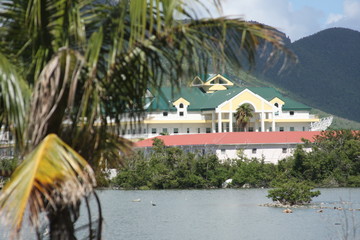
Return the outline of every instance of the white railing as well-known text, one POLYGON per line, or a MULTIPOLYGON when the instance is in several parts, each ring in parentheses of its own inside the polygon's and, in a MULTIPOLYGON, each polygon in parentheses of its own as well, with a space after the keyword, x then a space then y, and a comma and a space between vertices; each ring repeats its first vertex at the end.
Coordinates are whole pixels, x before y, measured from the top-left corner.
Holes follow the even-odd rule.
POLYGON ((310 126, 310 131, 323 131, 327 129, 331 124, 333 120, 333 116, 331 116, 329 117, 320 119, 320 121, 319 122, 311 123, 310 126))

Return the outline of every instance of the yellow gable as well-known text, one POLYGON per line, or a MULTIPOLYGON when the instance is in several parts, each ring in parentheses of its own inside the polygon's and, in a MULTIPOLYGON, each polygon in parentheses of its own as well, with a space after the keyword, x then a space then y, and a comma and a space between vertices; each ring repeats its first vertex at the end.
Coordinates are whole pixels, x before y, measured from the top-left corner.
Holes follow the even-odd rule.
POLYGON ((225 86, 221 85, 213 85, 215 86, 211 86, 209 89, 210 91, 221 90, 226 90, 227 88, 225 86))
POLYGON ((221 75, 219 74, 218 74, 203 84, 206 85, 218 85, 216 84, 222 85, 233 86, 234 84, 230 81, 221 75))
POLYGON ((238 95, 231 99, 225 104, 221 107, 222 112, 223 111, 236 111, 237 108, 241 105, 245 103, 248 103, 254 107, 256 112, 266 111, 269 112, 273 110, 273 105, 272 105, 268 102, 257 95, 248 90, 244 90, 238 95))
POLYGON ((225 86, 221 85, 206 85, 208 86, 203 86, 203 90, 208 93, 212 93, 216 91, 223 90, 227 90, 227 88, 225 86))
POLYGON ((173 103, 174 106, 175 104, 175 106, 180 104, 181 103, 182 103, 187 106, 190 105, 190 102, 189 102, 185 99, 181 97, 182 98, 180 98, 173 103))
POLYGON ((193 81, 192 81, 190 85, 192 86, 196 86, 203 85, 204 84, 202 80, 197 76, 198 77, 195 77, 193 81))
POLYGON ((277 103, 281 105, 284 105, 286 103, 277 97, 276 97, 269 102, 272 104, 273 104, 277 103))

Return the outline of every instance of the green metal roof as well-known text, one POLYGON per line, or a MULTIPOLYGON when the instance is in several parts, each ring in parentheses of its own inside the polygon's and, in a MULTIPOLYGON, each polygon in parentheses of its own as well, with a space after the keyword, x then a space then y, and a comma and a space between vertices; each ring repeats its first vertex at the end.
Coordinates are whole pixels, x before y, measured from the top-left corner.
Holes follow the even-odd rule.
POLYGON ((311 108, 303 104, 284 96, 274 88, 260 87, 243 87, 233 86, 235 87, 230 87, 226 90, 222 90, 211 93, 206 93, 197 87, 183 87, 179 89, 175 89, 170 87, 163 87, 159 89, 150 90, 155 97, 151 99, 151 103, 147 109, 149 111, 159 110, 162 111, 176 111, 176 108, 171 104, 175 101, 182 97, 191 103, 187 110, 189 111, 213 110, 222 103, 228 100, 247 89, 256 94, 269 101, 276 97, 281 98, 285 103, 282 110, 310 110, 311 108))
POLYGON ((287 97, 282 97, 284 98, 281 98, 285 103, 282 109, 285 110, 309 110, 312 108, 306 105, 291 99, 287 97))

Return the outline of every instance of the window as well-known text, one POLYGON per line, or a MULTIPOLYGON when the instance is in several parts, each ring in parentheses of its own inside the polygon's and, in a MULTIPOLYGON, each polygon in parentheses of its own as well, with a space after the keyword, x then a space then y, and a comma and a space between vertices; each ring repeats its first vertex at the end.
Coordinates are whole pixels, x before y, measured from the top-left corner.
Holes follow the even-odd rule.
POLYGON ((258 130, 258 132, 261 132, 261 127, 259 127, 258 130))
POLYGON ((187 128, 187 133, 190 133, 190 128, 187 128))
POLYGON ((285 131, 284 130, 284 127, 280 127, 279 130, 281 132, 285 131))
POLYGON ((147 129, 144 128, 143 131, 144 135, 145 134, 147 133, 147 129))
POLYGON ((163 116, 168 116, 168 112, 163 112, 163 116))
POLYGON ((179 129, 178 128, 174 128, 174 134, 178 134, 179 133, 179 129))
POLYGON ((225 83, 227 82, 222 79, 218 79, 218 83, 221 84, 227 84, 225 83))
POLYGON ((157 129, 156 128, 152 128, 151 131, 152 134, 156 134, 157 133, 157 129))
POLYGON ((279 107, 279 104, 277 103, 274 104, 275 107, 279 107))
POLYGON ((294 115, 294 111, 290 111, 290 115, 293 116, 294 115))
POLYGON ((305 127, 303 125, 302 130, 305 131, 305 127))
POLYGON ((287 148, 282 148, 282 153, 287 153, 287 148))
POLYGON ((258 149, 254 148, 252 150, 252 154, 256 154, 257 150, 258 149))
POLYGON ((276 113, 275 111, 275 116, 278 116, 279 114, 278 110, 276 113))
POLYGON ((167 128, 163 128, 162 131, 162 133, 168 133, 168 132, 167 128))
POLYGON ((249 127, 248 130, 249 132, 253 132, 254 131, 253 127, 249 127))
POLYGON ((199 129, 198 127, 198 133, 202 132, 201 131, 200 127, 199 129))
POLYGON ((290 127, 290 131, 295 131, 294 127, 290 127))
POLYGON ((229 123, 225 123, 225 127, 224 132, 229 132, 229 123))
POLYGON ((180 111, 182 112, 179 112, 179 116, 184 116, 184 112, 180 111))
POLYGON ((224 155, 225 155, 226 151, 225 149, 221 149, 221 154, 224 155))
POLYGON ((138 134, 141 134, 142 131, 141 130, 143 129, 139 128, 138 130, 138 134))
POLYGON ((131 130, 129 129, 128 128, 127 134, 130 135, 131 134, 131 130))
POLYGON ((132 135, 135 135, 136 131, 134 128, 132 131, 132 135))
POLYGON ((211 133, 211 128, 206 128, 206 133, 211 133))
POLYGON ((269 127, 269 132, 272 132, 272 127, 269 127))
POLYGON ((179 108, 184 108, 184 104, 182 103, 180 103, 179 106, 179 108))

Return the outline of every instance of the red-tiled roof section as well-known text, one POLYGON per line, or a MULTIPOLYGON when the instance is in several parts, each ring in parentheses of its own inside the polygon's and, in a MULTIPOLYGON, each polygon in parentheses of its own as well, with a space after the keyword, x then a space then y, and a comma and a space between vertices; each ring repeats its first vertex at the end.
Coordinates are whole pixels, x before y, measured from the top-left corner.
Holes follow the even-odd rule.
MULTIPOLYGON (((173 146, 196 145, 206 145, 215 144, 219 145, 228 144, 265 144, 288 143, 301 143, 303 138, 312 141, 315 136, 320 134, 322 132, 316 131, 300 131, 296 132, 236 132, 216 133, 198 134, 176 135, 168 135, 155 137, 163 140, 166 146, 173 146)), ((149 139, 143 140, 136 143, 135 144, 136 147, 148 147, 152 146, 153 140, 152 142, 153 137, 149 139)))

